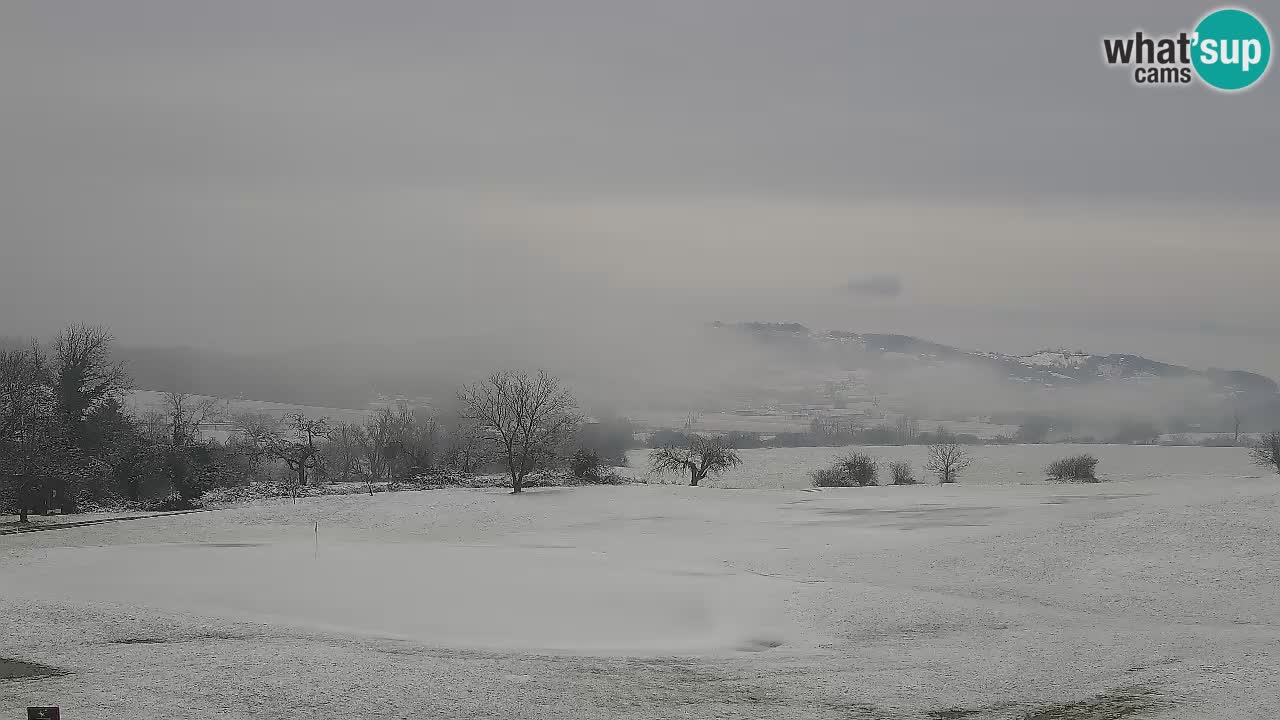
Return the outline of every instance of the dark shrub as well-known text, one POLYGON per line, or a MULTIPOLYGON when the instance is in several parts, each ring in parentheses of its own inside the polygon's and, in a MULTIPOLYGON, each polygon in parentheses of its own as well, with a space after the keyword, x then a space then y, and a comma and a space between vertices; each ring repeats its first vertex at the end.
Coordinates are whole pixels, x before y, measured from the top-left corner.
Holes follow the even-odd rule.
POLYGON ((1098 460, 1095 456, 1085 454, 1058 459, 1052 462, 1046 467, 1046 473, 1050 479, 1058 481, 1093 482, 1099 481, 1095 474, 1095 470, 1098 460))
POLYGON ((201 503, 181 496, 177 494, 172 494, 162 499, 149 502, 144 506, 147 511, 156 512, 164 512, 190 510, 198 509, 203 507, 201 503))
POLYGON ((903 461, 895 461, 890 463, 888 467, 892 478, 892 485, 912 485, 916 483, 916 479, 914 476, 911 465, 907 462, 903 461))
POLYGON ((883 426, 867 428, 859 431, 854 438, 850 438, 850 442, 855 441, 860 444, 877 445, 890 445, 899 444, 899 437, 895 428, 883 426))
POLYGON ((725 435, 725 443, 730 447, 738 449, 762 448, 764 445, 759 433, 740 431, 732 431, 725 435))
POLYGON ((781 432, 776 434, 770 444, 775 447, 810 447, 818 444, 813 435, 807 432, 781 432))
POLYGON ((632 481, 609 468, 597 474, 579 478, 575 477, 570 480, 566 479, 565 485, 623 485, 628 484, 632 481))
POLYGON ((1026 419, 1019 427, 1013 439, 1020 443, 1032 443, 1036 444, 1044 442, 1053 428, 1051 418, 1038 416, 1026 419))
POLYGON ((849 487, 854 485, 846 478, 838 467, 834 466, 810 472, 813 487, 849 487))
POLYGON ((573 477, 579 480, 594 480, 600 478, 604 473, 605 464, 600 456, 594 450, 578 449, 569 460, 569 467, 573 477))
POLYGON ((626 452, 638 446, 635 440, 635 428, 631 422, 624 418, 607 418, 584 424, 578 429, 576 440, 577 448, 595 452, 606 464, 624 467, 627 463, 626 452))
POLYGON ((1280 473, 1280 431, 1272 431, 1258 437, 1250 450, 1251 458, 1255 464, 1269 468, 1274 468, 1280 473))
POLYGON ((149 496, 153 497, 168 490, 167 463, 163 448, 139 433, 133 432, 119 438, 107 457, 112 466, 113 481, 117 492, 128 500, 139 501, 149 496))
POLYGON ((875 459, 864 453, 856 452, 848 456, 839 459, 830 467, 811 473, 813 484, 818 487, 863 487, 877 485, 878 467, 875 459))
POLYGON ((1159 429, 1152 423, 1145 421, 1133 421, 1122 423, 1111 437, 1106 442, 1122 444, 1156 444, 1156 440, 1160 434, 1159 429))
POLYGON ((690 443, 688 434, 679 431, 667 429, 659 429, 650 434, 647 445, 651 448, 659 448, 667 446, 686 446, 690 443))

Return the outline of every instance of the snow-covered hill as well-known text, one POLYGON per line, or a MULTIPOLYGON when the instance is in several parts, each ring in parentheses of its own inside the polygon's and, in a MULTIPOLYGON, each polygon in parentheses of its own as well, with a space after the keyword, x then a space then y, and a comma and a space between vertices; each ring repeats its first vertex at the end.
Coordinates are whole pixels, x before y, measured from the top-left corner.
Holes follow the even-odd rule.
POLYGON ((1131 354, 1097 354, 1061 349, 1046 349, 1026 355, 1013 355, 996 352, 967 350, 905 335, 812 330, 798 323, 731 323, 712 323, 715 330, 747 334, 767 343, 786 343, 819 351, 830 349, 845 349, 877 356, 893 356, 897 361, 939 365, 958 364, 990 368, 1007 375, 1011 381, 1037 384, 1052 387, 1123 380, 1128 381, 1163 378, 1207 380, 1215 390, 1226 394, 1256 396, 1272 396, 1278 392, 1277 382, 1268 377, 1247 371, 1212 368, 1201 370, 1157 361, 1131 354))

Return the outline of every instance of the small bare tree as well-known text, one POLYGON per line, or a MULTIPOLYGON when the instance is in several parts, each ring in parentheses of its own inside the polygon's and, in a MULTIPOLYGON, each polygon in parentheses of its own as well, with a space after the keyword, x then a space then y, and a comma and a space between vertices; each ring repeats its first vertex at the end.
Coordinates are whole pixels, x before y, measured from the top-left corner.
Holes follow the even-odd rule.
POLYGON ((371 474, 370 483, 379 478, 391 479, 394 473, 394 462, 399 453, 396 443, 401 431, 401 418, 390 407, 381 407, 366 417, 363 429, 358 438, 371 474))
POLYGON ((892 485, 913 485, 916 481, 910 463, 903 461, 894 461, 888 465, 892 478, 892 485))
POLYGON ((561 447, 580 422, 576 401, 570 391, 562 386, 557 378, 540 369, 535 376, 524 372, 498 371, 486 379, 463 388, 458 395, 461 417, 477 424, 478 428, 494 437, 500 447, 505 458, 514 493, 521 493, 526 476, 539 465, 556 456, 561 447))
POLYGON ((169 436, 169 422, 166 413, 154 407, 150 407, 135 414, 135 421, 142 436, 150 442, 158 445, 166 444, 169 436))
POLYGON ((415 409, 404 403, 399 403, 394 412, 387 410, 385 418, 389 431, 387 447, 383 454, 391 465, 390 474, 399 477, 417 471, 428 470, 435 466, 440 449, 442 431, 439 423, 434 415, 422 409, 415 409))
POLYGON ((179 392, 168 392, 163 395, 162 400, 168 427, 168 433, 171 443, 176 446, 185 446, 200 440, 201 426, 213 419, 221 409, 221 401, 217 398, 200 396, 179 392))
POLYGON ((938 442, 928 447, 925 468, 936 474, 942 484, 954 483, 960 473, 971 465, 971 460, 965 448, 959 444, 948 434, 939 432, 938 442))
POLYGON ((270 454, 285 462, 295 479, 289 484, 295 498, 300 488, 307 485, 308 473, 318 468, 321 460, 320 449, 322 442, 327 439, 331 429, 326 418, 310 418, 300 412, 287 414, 283 419, 284 429, 270 443, 270 454))
POLYGON ((650 470, 656 474, 671 472, 690 472, 690 486, 696 486, 709 475, 720 474, 740 465, 742 461, 736 450, 726 444, 722 438, 692 435, 686 447, 670 445, 654 449, 650 454, 650 470))
POLYGON ((1252 460, 1257 464, 1264 467, 1273 468, 1280 473, 1280 431, 1273 431, 1261 435, 1254 444, 1250 451, 1252 460))
POLYGON ((461 419, 449 434, 450 442, 447 452, 449 464, 465 475, 469 475, 490 460, 493 448, 493 438, 489 436, 479 424, 471 420, 461 419))
POLYGON ((220 401, 216 398, 198 396, 181 392, 168 392, 163 395, 164 410, 167 422, 167 446, 169 467, 173 488, 181 497, 189 499, 198 497, 200 493, 191 479, 188 464, 188 450, 200 441, 200 426, 220 410, 220 401))
POLYGON ((360 442, 363 429, 357 424, 342 422, 332 429, 328 436, 328 441, 325 446, 325 450, 330 457, 330 463, 335 474, 344 482, 349 481, 353 474, 358 475, 361 471, 361 453, 360 442))
POLYGON ((905 444, 909 445, 915 443, 920 434, 920 427, 918 419, 911 415, 905 414, 899 417, 895 424, 895 433, 899 443, 905 444))
POLYGON ((244 457, 250 472, 255 475, 260 472, 263 459, 269 454, 270 447, 278 432, 280 424, 280 419, 268 413, 240 412, 232 415, 232 424, 234 432, 235 447, 244 457))

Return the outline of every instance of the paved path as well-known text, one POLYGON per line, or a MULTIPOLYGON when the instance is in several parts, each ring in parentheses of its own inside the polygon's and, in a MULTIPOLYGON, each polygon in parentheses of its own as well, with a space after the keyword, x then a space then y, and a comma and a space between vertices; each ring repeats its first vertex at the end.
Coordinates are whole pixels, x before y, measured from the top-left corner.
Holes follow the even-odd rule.
POLYGON ((114 517, 53 524, 30 524, 0 529, 0 535, 7 535, 79 527, 112 522, 137 520, 158 517, 213 511, 220 508, 201 508, 190 510, 162 512, 145 515, 114 517))

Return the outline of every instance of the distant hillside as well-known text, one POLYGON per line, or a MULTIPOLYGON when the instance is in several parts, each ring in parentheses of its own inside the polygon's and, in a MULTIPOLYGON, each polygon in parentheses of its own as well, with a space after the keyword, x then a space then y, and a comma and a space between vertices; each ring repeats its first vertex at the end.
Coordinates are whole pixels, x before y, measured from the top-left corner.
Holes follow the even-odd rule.
POLYGON ((364 407, 372 393, 363 378, 290 361, 286 358, 273 355, 241 355, 187 347, 121 347, 114 352, 116 359, 124 361, 137 387, 144 390, 175 391, 226 398, 246 398, 256 400, 307 405, 325 405, 337 407, 364 407))
POLYGON ((182 346, 156 347, 121 346, 115 349, 114 357, 125 362, 137 388, 145 390, 178 391, 211 396, 333 408, 364 408, 381 395, 398 396, 452 398, 459 384, 472 378, 477 368, 487 369, 515 364, 509 358, 509 350, 496 341, 467 339, 398 345, 339 343, 284 351, 242 354, 182 346))
POLYGON ((1202 378, 1210 382, 1215 389, 1226 394, 1274 395, 1279 391, 1276 381, 1268 377, 1247 371, 1212 368, 1201 370, 1157 361, 1131 354, 1094 354, 1064 350, 1044 350, 1024 356, 961 349, 910 336, 839 331, 815 331, 797 323, 767 323, 753 322, 732 324, 715 322, 713 328, 746 334, 766 343, 783 342, 820 349, 824 347, 852 347, 863 352, 882 356, 891 354, 905 356, 915 362, 942 364, 963 364, 996 370, 1014 381, 1040 384, 1049 387, 1152 378, 1202 378))

